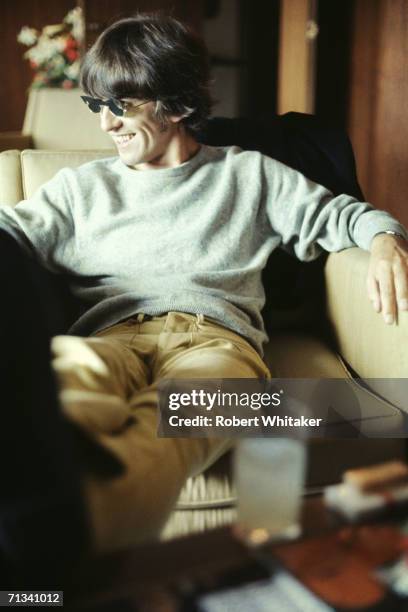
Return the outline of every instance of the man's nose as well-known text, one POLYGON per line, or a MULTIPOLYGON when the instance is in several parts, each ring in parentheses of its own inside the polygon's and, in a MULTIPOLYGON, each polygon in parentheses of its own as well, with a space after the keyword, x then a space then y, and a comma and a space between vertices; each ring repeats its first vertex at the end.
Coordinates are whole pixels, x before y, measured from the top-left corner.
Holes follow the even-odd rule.
POLYGON ((103 131, 108 132, 111 130, 117 129, 122 123, 121 117, 115 115, 110 111, 109 107, 105 105, 101 107, 100 114, 100 126, 103 131))

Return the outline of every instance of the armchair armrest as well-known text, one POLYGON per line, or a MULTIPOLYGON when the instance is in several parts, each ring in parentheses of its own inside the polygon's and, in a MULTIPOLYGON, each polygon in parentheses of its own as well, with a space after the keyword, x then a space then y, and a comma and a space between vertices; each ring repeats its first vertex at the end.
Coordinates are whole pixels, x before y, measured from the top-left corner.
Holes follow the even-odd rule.
POLYGON ((21 150, 29 148, 32 148, 32 140, 31 136, 17 131, 8 131, 4 132, 0 132, 0 151, 3 151, 11 149, 16 149, 21 150))
POLYGON ((345 360, 361 378, 394 379, 388 381, 368 383, 378 392, 400 408, 408 411, 406 396, 406 384, 394 380, 400 378, 408 378, 408 312, 399 313, 398 322, 391 325, 385 325, 381 314, 375 312, 368 298, 366 288, 366 276, 368 267, 369 253, 358 248, 354 248, 337 253, 330 254, 325 267, 327 312, 337 343, 338 351, 345 360))

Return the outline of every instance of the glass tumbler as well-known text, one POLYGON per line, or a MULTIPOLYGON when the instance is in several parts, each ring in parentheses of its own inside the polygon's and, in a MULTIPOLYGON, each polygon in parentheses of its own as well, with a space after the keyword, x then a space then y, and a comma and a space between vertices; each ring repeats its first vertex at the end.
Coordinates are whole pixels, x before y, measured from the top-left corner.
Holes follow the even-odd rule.
POLYGON ((301 533, 300 514, 306 467, 306 446, 304 440, 284 438, 248 438, 240 441, 236 446, 234 461, 234 471, 238 500, 238 513, 236 533, 251 545, 259 545, 271 540, 290 539, 295 538, 301 533))

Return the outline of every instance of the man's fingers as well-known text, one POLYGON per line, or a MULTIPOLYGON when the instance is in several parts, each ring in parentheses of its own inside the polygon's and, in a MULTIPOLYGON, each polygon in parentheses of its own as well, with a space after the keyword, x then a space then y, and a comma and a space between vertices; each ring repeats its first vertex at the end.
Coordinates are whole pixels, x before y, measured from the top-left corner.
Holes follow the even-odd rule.
POLYGON ((394 271, 394 280, 396 297, 399 309, 404 310, 408 310, 408 269, 407 260, 398 258, 394 263, 393 267, 394 271))
POLYGON ((383 239, 375 238, 376 242, 373 246, 367 280, 367 288, 369 297, 376 311, 381 312, 386 323, 391 324, 395 321, 397 314, 397 306, 400 311, 408 311, 408 243, 401 239, 383 239))
POLYGON ((384 320, 387 324, 391 324, 394 322, 396 315, 396 300, 393 269, 389 262, 384 261, 380 261, 377 270, 377 278, 379 286, 381 304, 381 308, 384 320))
POLYGON ((376 312, 381 312, 381 307, 380 294, 378 284, 373 273, 369 272, 367 279, 367 290, 368 296, 373 305, 376 312))

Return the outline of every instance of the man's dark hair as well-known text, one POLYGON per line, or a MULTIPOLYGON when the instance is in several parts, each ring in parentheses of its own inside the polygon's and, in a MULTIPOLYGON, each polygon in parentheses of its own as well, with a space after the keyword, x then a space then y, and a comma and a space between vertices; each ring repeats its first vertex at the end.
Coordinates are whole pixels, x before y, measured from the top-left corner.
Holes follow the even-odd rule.
POLYGON ((210 114, 212 103, 209 91, 209 67, 208 54, 204 43, 189 27, 172 17, 167 15, 142 13, 132 17, 121 20, 108 27, 100 36, 85 56, 81 71, 81 87, 88 95, 104 99, 109 98, 120 99, 132 97, 144 100, 152 100, 156 102, 156 116, 164 122, 169 115, 183 115, 182 123, 190 133, 198 132, 210 114))

